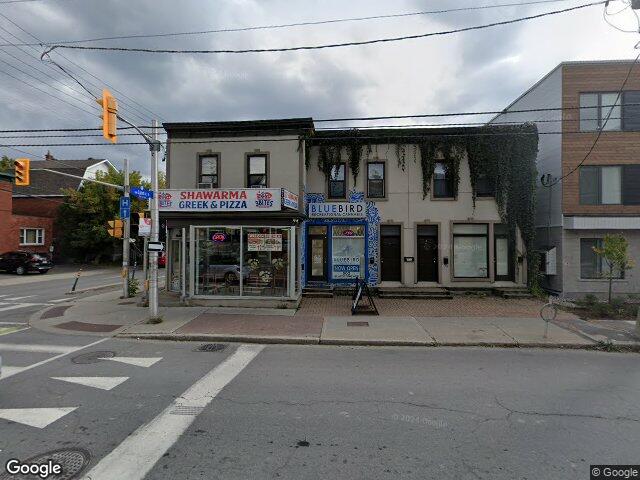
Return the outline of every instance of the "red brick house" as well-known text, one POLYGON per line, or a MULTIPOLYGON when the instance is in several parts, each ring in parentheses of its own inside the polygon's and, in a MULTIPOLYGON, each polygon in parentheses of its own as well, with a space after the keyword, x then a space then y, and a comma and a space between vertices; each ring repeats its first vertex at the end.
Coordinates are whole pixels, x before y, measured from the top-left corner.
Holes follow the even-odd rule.
POLYGON ((12 177, 6 177, 2 183, 2 201, 0 205, 4 216, 0 217, 0 252, 17 249, 45 253, 53 252, 54 261, 63 260, 56 257, 56 238, 55 223, 60 205, 64 200, 64 189, 79 189, 84 180, 53 173, 47 170, 70 174, 85 178, 95 178, 97 172, 106 172, 116 167, 107 160, 90 158, 83 160, 57 160, 48 152, 43 161, 30 161, 30 186, 13 186, 10 181, 12 177), (11 223, 7 219, 7 215, 11 216, 11 223))
POLYGON ((15 215, 12 210, 13 176, 5 173, 0 173, 0 253, 19 250, 48 254, 53 238, 53 217, 33 215, 15 215))

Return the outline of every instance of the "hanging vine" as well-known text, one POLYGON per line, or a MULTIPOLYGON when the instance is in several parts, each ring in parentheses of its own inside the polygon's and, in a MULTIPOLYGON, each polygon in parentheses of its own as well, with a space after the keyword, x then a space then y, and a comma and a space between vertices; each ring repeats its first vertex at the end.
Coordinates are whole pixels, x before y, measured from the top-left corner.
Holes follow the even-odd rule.
POLYGON ((534 235, 536 159, 538 148, 538 131, 534 124, 525 123, 520 125, 489 125, 477 128, 437 130, 421 129, 400 130, 375 134, 368 130, 365 140, 358 130, 332 131, 329 139, 317 134, 313 138, 309 136, 307 144, 318 148, 318 168, 328 176, 332 165, 340 161, 342 149, 346 149, 349 165, 355 181, 358 175, 362 158, 369 160, 374 147, 377 155, 378 144, 395 144, 398 167, 405 171, 406 165, 406 145, 413 145, 413 161, 421 166, 423 198, 429 194, 436 165, 442 161, 446 174, 452 179, 456 193, 460 180, 460 165, 462 160, 468 160, 474 209, 480 182, 485 182, 494 193, 497 207, 502 222, 508 226, 510 243, 515 244, 519 229, 526 251, 530 283, 536 282, 538 264, 533 247, 534 235))

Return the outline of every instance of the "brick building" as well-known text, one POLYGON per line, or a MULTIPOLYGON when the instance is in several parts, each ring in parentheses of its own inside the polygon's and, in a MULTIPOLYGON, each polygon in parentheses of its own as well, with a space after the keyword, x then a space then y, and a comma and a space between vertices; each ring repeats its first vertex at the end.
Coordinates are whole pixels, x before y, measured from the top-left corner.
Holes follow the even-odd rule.
MULTIPOLYGON (((53 250, 52 254, 54 261, 59 262, 64 260, 56 255, 56 241, 58 234, 55 229, 55 223, 60 205, 64 200, 64 189, 79 189, 84 180, 53 173, 47 170, 52 170, 85 178, 95 178, 97 172, 106 172, 116 167, 107 160, 90 158, 83 160, 57 160, 48 152, 43 161, 30 161, 30 186, 13 186, 10 181, 2 182, 2 201, 3 215, 11 215, 13 224, 0 219, 0 252, 15 249, 27 250, 41 253, 53 250), (42 227, 35 227, 41 223, 42 227)), ((5 176, 5 180, 13 178, 5 176)))
POLYGON ((31 215, 15 215, 12 208, 13 180, 12 174, 0 173, 0 223, 2 231, 0 235, 0 253, 18 250, 48 254, 53 238, 53 228, 54 218, 45 216, 31 215))
MULTIPOLYGON (((492 123, 534 121, 541 135, 537 161, 538 175, 537 210, 536 219, 538 248, 546 254, 544 287, 552 292, 575 298, 591 293, 604 298, 608 289, 608 280, 603 277, 606 267, 593 250, 606 234, 622 233, 629 242, 631 257, 637 260, 640 256, 640 68, 632 61, 592 61, 588 62, 565 62, 559 65, 507 107, 492 123), (543 176, 545 183, 551 182, 552 188, 542 184, 543 176)), ((640 270, 639 266, 625 272, 619 272, 613 286, 615 295, 640 293, 640 270)))

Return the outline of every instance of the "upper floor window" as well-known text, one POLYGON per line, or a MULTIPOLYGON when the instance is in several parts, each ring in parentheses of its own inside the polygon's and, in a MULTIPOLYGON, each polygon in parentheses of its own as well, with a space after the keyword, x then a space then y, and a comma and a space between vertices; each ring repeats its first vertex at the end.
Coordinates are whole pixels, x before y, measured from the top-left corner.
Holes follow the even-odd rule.
POLYGON ((369 162, 367 165, 367 196, 371 198, 384 198, 386 193, 385 190, 385 162, 369 162))
POLYGON ((580 204, 587 205, 618 204, 622 204, 622 181, 621 172, 622 168, 619 166, 584 166, 580 168, 580 204))
POLYGON ((611 204, 640 205, 640 165, 625 165, 623 166, 586 166, 580 167, 579 192, 581 205, 606 205, 611 204))
POLYGON ((448 170, 446 164, 440 162, 435 165, 433 177, 433 194, 434 198, 455 198, 455 191, 454 182, 451 174, 448 170))
POLYGON ((338 198, 346 198, 346 165, 343 161, 332 166, 329 176, 328 197, 333 199, 338 198))
POLYGON ((595 131, 599 130, 610 131, 640 131, 640 91, 626 91, 619 97, 618 92, 612 92, 584 93, 580 94, 580 131, 595 131))
POLYGON ((21 228, 20 231, 20 245, 44 245, 44 229, 40 228, 21 228))
POLYGON ((476 181, 476 193, 478 197, 491 197, 495 196, 495 191, 494 186, 489 176, 485 173, 480 173, 476 181))
POLYGON ((266 188, 268 184, 267 163, 267 155, 251 155, 247 157, 247 188, 266 188))
POLYGON ((219 178, 218 173, 219 163, 219 159, 218 155, 199 156, 199 165, 198 186, 200 187, 211 186, 208 188, 219 188, 219 178))

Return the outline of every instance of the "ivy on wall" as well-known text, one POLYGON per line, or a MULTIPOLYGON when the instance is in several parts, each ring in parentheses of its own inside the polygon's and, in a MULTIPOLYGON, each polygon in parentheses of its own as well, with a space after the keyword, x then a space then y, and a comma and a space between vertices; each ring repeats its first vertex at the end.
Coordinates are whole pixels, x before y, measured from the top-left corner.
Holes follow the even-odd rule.
POLYGON ((508 226, 510 242, 515 244, 517 227, 520 231, 525 245, 528 262, 530 283, 537 281, 538 262, 533 247, 534 234, 536 159, 538 148, 538 132, 535 124, 526 123, 519 125, 489 125, 477 128, 445 129, 350 130, 339 130, 306 136, 307 169, 310 165, 311 147, 318 147, 318 168, 328 177, 334 164, 346 161, 356 183, 362 157, 368 159, 375 148, 376 155, 379 145, 394 145, 399 168, 405 171, 407 159, 407 149, 413 146, 413 161, 421 166, 423 198, 429 194, 436 165, 442 162, 448 176, 453 179, 454 188, 457 193, 460 177, 460 161, 466 158, 469 165, 474 209, 479 181, 488 182, 495 194, 496 202, 501 219, 508 226))

